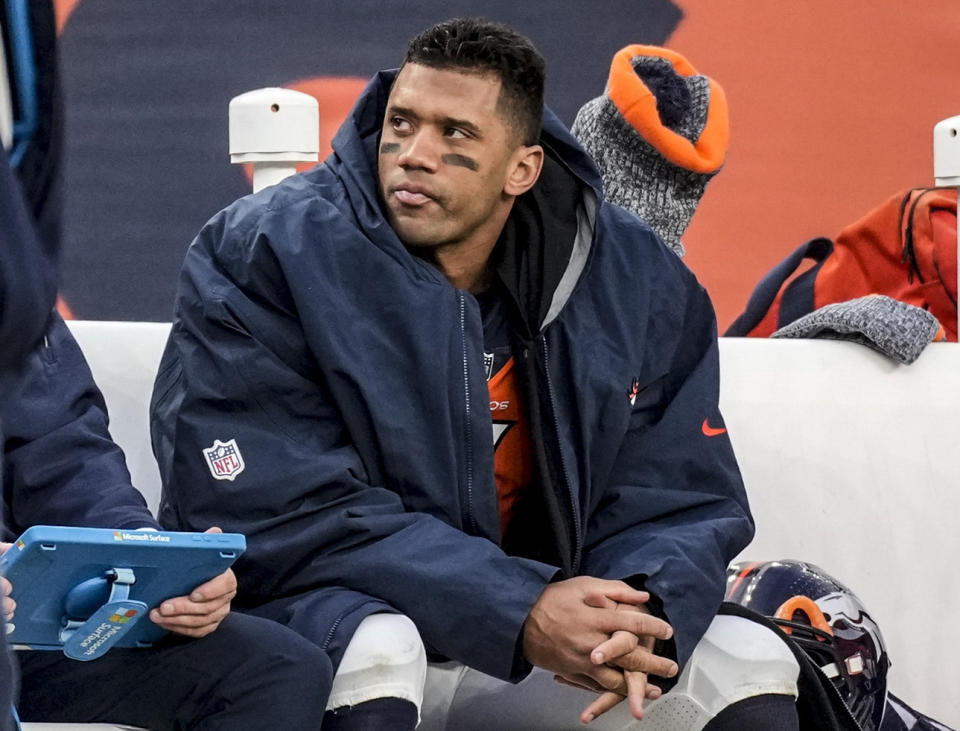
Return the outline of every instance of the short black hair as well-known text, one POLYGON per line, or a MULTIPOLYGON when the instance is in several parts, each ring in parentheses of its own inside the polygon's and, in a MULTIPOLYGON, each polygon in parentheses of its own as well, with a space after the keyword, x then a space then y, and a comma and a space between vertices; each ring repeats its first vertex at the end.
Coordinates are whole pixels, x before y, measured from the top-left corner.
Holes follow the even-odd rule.
POLYGON ((545 61, 529 39, 504 25, 481 18, 456 18, 442 22, 424 30, 409 42, 404 62, 440 69, 494 74, 502 83, 498 105, 508 121, 514 125, 523 143, 527 145, 536 144, 539 137, 542 119, 545 75, 545 61))

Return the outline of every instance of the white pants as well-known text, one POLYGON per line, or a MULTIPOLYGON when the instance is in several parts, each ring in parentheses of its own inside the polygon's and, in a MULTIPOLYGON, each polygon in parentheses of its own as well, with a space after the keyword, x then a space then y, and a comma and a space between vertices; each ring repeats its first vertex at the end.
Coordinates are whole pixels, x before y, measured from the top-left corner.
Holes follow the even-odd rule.
MULTIPOLYGON (((553 731, 583 729, 578 716, 597 694, 557 684, 550 673, 537 669, 520 684, 506 683, 454 662, 427 665, 423 648, 412 622, 399 614, 368 616, 350 643, 334 682, 328 709, 391 695, 409 700, 419 707, 422 731, 553 731), (402 639, 387 635, 396 629, 402 639), (385 649, 397 651, 393 660, 385 649)), ((625 701, 589 725, 598 731, 697 731, 725 707, 752 696, 769 694, 796 695, 799 667, 789 648, 772 631, 747 619, 724 615, 715 617, 671 691, 655 701, 646 702, 644 721, 633 720, 625 701)))
POLYGON ((371 614, 361 622, 347 647, 334 679, 326 710, 355 705, 378 698, 392 697, 410 701, 420 710, 423 698, 427 664, 424 646, 414 623, 403 614, 371 614))

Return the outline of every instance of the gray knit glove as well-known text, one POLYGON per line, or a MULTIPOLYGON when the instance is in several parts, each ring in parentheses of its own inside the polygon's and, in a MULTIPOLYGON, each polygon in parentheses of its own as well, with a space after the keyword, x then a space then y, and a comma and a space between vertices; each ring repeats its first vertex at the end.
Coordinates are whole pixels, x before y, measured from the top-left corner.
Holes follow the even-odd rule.
POLYGON ((710 179, 722 167, 729 134, 726 100, 720 85, 700 74, 680 55, 667 49, 652 46, 630 45, 614 55, 605 94, 585 103, 575 118, 572 131, 597 164, 602 174, 605 198, 640 215, 680 257, 685 254, 681 239, 710 179))
POLYGON ((878 351, 902 364, 912 364, 930 341, 943 338, 943 331, 937 319, 927 311, 883 295, 870 295, 848 301, 826 305, 781 328, 772 334, 772 338, 823 338, 855 341, 878 351))

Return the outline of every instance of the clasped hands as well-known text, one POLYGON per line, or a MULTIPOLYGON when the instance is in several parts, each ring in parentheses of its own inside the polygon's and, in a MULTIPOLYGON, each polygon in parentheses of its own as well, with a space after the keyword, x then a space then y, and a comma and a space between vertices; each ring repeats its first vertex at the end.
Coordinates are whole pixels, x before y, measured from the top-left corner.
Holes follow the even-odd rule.
POLYGON ((642 719, 644 699, 655 699, 662 693, 658 687, 647 684, 647 674, 673 678, 679 669, 673 660, 655 655, 653 649, 657 639, 668 640, 674 632, 668 623, 652 615, 646 605, 650 598, 649 593, 636 590, 623 582, 582 576, 548 585, 532 609, 524 625, 523 642, 525 656, 530 663, 554 673, 558 682, 598 692, 599 696, 581 713, 580 722, 587 723, 626 699, 634 718, 642 719))

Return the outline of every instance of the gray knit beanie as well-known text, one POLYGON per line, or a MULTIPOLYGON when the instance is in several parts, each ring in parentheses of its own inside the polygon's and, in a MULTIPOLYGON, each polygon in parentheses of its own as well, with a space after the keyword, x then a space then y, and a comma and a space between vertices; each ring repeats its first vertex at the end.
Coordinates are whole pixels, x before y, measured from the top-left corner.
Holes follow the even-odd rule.
POLYGON ((867 346, 902 364, 911 364, 917 359, 928 343, 945 337, 939 321, 927 311, 883 295, 870 295, 855 299, 826 305, 788 324, 772 334, 772 338, 822 338, 854 341, 867 346))
POLYGON ((572 131, 597 164, 602 175, 606 199, 639 214, 680 257, 685 253, 681 239, 710 179, 722 166, 727 146, 729 131, 726 100, 721 87, 708 77, 701 75, 680 55, 667 49, 652 46, 632 45, 621 50, 614 56, 605 94, 584 104, 577 114, 572 131))

